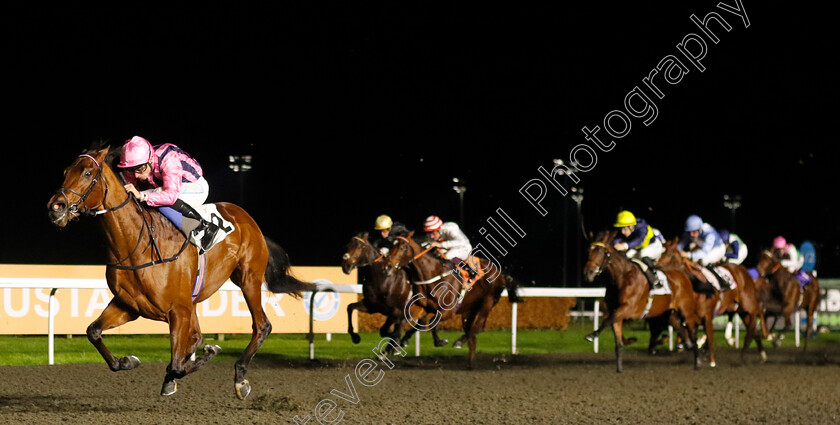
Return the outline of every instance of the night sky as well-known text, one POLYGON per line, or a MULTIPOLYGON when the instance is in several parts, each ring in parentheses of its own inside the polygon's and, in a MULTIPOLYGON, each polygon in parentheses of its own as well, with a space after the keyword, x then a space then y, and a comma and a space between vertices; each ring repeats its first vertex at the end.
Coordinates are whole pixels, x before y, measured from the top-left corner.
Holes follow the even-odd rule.
MULTIPOLYGON (((742 196, 733 227, 752 249, 746 265, 753 266, 758 252, 780 234, 798 245, 808 239, 817 245, 820 276, 840 277, 840 209, 836 205, 836 93, 832 13, 776 1, 743 3, 750 25, 713 2, 576 3, 497 6, 482 4, 288 4, 256 5, 233 2, 195 7, 114 6, 11 7, 0 16, 3 30, 4 186, 2 263, 103 264, 105 252, 96 220, 85 217, 60 230, 48 222, 45 203, 62 182, 62 170, 93 141, 103 139, 117 145, 137 134, 156 144, 174 142, 199 160, 212 189, 209 200, 242 203, 269 236, 287 249, 294 265, 337 266, 353 233, 372 229, 375 216, 384 213, 420 231, 425 217, 433 213, 448 221, 462 221, 453 176, 465 184, 463 226, 475 245, 486 240, 479 232, 501 207, 527 233, 496 260, 521 281, 544 286, 577 285, 578 248, 586 249, 574 203, 548 186, 544 218, 519 192, 524 185, 584 143, 597 157, 597 163, 578 175, 583 193, 582 212, 587 232, 610 227, 618 210, 629 209, 671 238, 678 235, 688 214, 698 214, 715 227, 732 229, 732 215, 722 202, 725 194, 742 196), (606 135, 604 119, 612 110, 627 112, 624 97, 637 86, 658 110, 654 120, 633 117, 622 138, 606 135), (657 77, 662 99, 642 82, 668 54, 680 59, 689 71, 672 85, 657 77), (703 38, 707 48, 702 72, 676 47, 691 32, 703 38), (732 27, 728 32, 715 22, 708 27, 720 39, 716 45, 689 19, 692 14, 701 19, 715 11, 732 27), (253 155, 253 170, 241 175, 228 170, 228 155, 253 155), (581 129, 598 125, 603 142, 616 141, 608 152, 585 139, 581 129), (564 239, 569 251, 564 271, 564 239)), ((620 119, 608 122, 620 131, 620 119)))

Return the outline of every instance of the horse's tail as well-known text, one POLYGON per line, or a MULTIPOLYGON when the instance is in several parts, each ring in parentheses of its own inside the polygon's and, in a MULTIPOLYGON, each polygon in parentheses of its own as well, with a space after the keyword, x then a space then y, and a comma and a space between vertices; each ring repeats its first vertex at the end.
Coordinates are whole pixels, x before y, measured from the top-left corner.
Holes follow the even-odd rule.
POLYGON ((281 246, 268 238, 265 238, 269 253, 268 264, 265 274, 266 283, 269 290, 275 293, 288 293, 298 298, 302 296, 301 291, 312 291, 316 289, 316 285, 312 283, 300 281, 289 273, 290 261, 287 253, 281 246))
POLYGON ((506 274, 504 275, 509 302, 514 303, 520 303, 525 301, 518 295, 517 290, 519 286, 519 282, 510 275, 506 274))

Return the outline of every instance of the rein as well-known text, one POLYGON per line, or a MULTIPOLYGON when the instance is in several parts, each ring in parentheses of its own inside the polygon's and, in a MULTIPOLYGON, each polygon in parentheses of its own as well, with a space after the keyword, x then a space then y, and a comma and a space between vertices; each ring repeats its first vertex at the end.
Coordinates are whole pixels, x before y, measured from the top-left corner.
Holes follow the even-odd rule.
POLYGON ((147 219, 144 213, 145 209, 142 207, 137 199, 126 191, 127 195, 125 201, 113 207, 105 208, 104 204, 109 189, 107 184, 103 183, 105 192, 102 199, 102 203, 97 208, 104 208, 101 210, 92 210, 85 206, 80 210, 79 205, 84 205, 87 199, 100 179, 102 175, 104 164, 100 164, 93 156, 86 154, 81 154, 78 158, 89 158, 97 165, 97 173, 87 190, 82 194, 71 189, 62 186, 58 191, 66 198, 66 191, 80 197, 67 208, 70 213, 79 213, 94 217, 121 209, 133 200, 139 209, 141 217, 143 218, 143 225, 139 233, 137 244, 127 256, 115 263, 105 265, 120 270, 136 270, 177 260, 189 244, 189 239, 186 237, 184 243, 176 254, 170 258, 162 259, 162 255, 154 236, 154 228, 147 219), (124 265, 120 264, 131 257, 137 250, 142 242, 144 229, 148 231, 151 244, 157 254, 158 260, 153 260, 144 264, 134 266, 124 265))
POLYGON ((590 243, 591 247, 598 247, 604 249, 606 258, 601 263, 596 265, 592 260, 588 260, 586 264, 593 264, 596 268, 596 275, 600 275, 603 271, 604 268, 610 257, 610 253, 605 243, 599 242, 590 243))

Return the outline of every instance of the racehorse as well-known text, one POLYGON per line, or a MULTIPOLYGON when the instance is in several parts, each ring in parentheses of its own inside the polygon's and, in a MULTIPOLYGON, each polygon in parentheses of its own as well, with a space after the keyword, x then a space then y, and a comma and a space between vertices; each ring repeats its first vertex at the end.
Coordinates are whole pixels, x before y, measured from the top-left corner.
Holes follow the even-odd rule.
MULTIPOLYGON (((483 331, 487 319, 492 309, 498 302, 503 291, 507 288, 510 300, 518 300, 516 293, 516 282, 509 276, 503 275, 498 266, 485 259, 466 260, 474 270, 480 273, 480 277, 469 283, 462 281, 445 259, 439 258, 432 254, 432 248, 424 249, 413 237, 413 231, 406 236, 397 236, 388 255, 388 267, 392 272, 410 265, 414 295, 408 303, 418 303, 432 320, 423 319, 418 324, 426 330, 431 329, 436 346, 446 345, 446 341, 439 338, 436 333, 437 324, 450 318, 456 313, 461 316, 464 335, 453 344, 457 349, 464 340, 469 345, 468 368, 472 369, 475 365, 476 349, 476 335, 483 331), (460 305, 456 302, 463 296, 460 305)), ((407 340, 417 329, 413 324, 403 339, 407 340)), ((410 304, 405 309, 406 315, 410 304)))
POLYGON ((610 325, 614 331, 617 372, 623 372, 623 351, 624 343, 622 328, 624 320, 650 318, 665 315, 672 326, 680 332, 687 348, 694 350, 694 368, 698 369, 700 365, 699 353, 695 342, 698 319, 695 306, 694 296, 689 279, 685 274, 674 270, 663 270, 670 285, 671 294, 650 296, 650 289, 648 281, 641 269, 612 246, 617 231, 602 231, 593 239, 590 232, 591 242, 588 259, 583 271, 585 279, 590 282, 606 270, 609 276, 606 296, 607 316, 598 329, 587 336, 587 340, 591 341, 610 325))
POLYGON ((272 329, 261 304, 261 286, 264 280, 272 292, 300 295, 300 291, 314 289, 315 285, 302 282, 288 274, 289 262, 285 251, 278 245, 266 239, 253 219, 240 207, 227 203, 216 204, 219 213, 236 226, 235 230, 205 254, 206 268, 199 270, 199 253, 174 225, 154 208, 145 207, 124 189, 123 182, 113 170, 113 162, 119 157, 120 149, 111 150, 103 144, 96 144, 75 159, 64 171, 62 187, 48 201, 48 215, 53 224, 61 228, 82 215, 98 216, 103 226, 107 244, 106 281, 114 297, 86 332, 89 340, 97 349, 112 371, 129 370, 138 367, 141 361, 135 356, 116 358, 102 342, 102 332, 117 327, 141 317, 168 323, 170 331, 171 361, 166 369, 161 395, 171 395, 177 391, 177 380, 198 370, 222 349, 216 345, 205 345, 202 354, 193 361, 188 360, 203 342, 196 313, 196 306, 217 291, 228 278, 241 289, 252 316, 252 338, 234 366, 234 386, 237 397, 244 400, 252 389, 245 375, 250 361, 272 329), (195 280, 200 272, 204 276, 203 285, 195 280))
POLYGON ((780 260, 770 252, 764 250, 756 266, 756 270, 761 278, 765 278, 769 282, 770 296, 780 302, 781 311, 772 311, 768 308, 768 313, 774 316, 773 324, 767 332, 765 337, 771 334, 775 328, 778 315, 782 315, 785 319, 785 325, 782 331, 786 331, 790 329, 793 313, 798 309, 805 309, 807 316, 806 338, 803 347, 803 351, 807 350, 808 340, 812 337, 813 325, 813 320, 820 301, 820 292, 819 283, 814 273, 810 273, 812 280, 803 288, 797 278, 781 265, 780 260))
POLYGON ((369 241, 367 231, 354 236, 347 245, 347 250, 343 256, 342 269, 345 274, 350 274, 354 268, 359 270, 362 287, 363 299, 347 306, 349 333, 354 344, 359 344, 360 336, 354 331, 352 323, 352 314, 355 310, 371 314, 379 313, 386 317, 386 321, 380 329, 380 336, 384 337, 389 336, 395 341, 400 341, 401 328, 404 318, 403 310, 411 290, 406 271, 402 268, 390 274, 386 270, 385 256, 380 255, 369 241), (393 331, 389 330, 393 325, 393 331))
MULTIPOLYGON (((720 264, 731 273, 736 282, 735 288, 721 293, 709 284, 705 286, 709 289, 703 290, 693 285, 695 294, 695 304, 697 308, 697 313, 704 326, 711 367, 716 367, 715 354, 715 344, 713 320, 716 315, 723 314, 738 314, 745 325, 747 332, 741 352, 742 361, 752 339, 755 339, 762 362, 766 361, 766 353, 757 334, 757 319, 763 318, 762 307, 757 295, 753 279, 743 266, 727 263, 720 264)), ((689 260, 681 256, 677 247, 678 240, 669 240, 664 245, 665 249, 656 264, 664 269, 681 271, 691 280, 699 283, 706 280, 697 265, 689 260)))

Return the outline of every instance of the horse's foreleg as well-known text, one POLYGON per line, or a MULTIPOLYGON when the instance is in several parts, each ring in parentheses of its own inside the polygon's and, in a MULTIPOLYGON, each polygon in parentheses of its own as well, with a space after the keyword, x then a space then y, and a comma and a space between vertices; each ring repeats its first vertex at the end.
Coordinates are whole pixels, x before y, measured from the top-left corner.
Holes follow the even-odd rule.
POLYGON ((708 349, 709 355, 709 366, 713 368, 716 367, 715 352, 715 342, 713 321, 713 317, 710 315, 706 315, 703 325, 706 336, 706 341, 708 349))
MULTIPOLYGON (((698 345, 696 341, 697 333, 697 321, 695 317, 690 320, 686 320, 686 324, 684 327, 681 320, 683 320, 679 313, 674 309, 669 316, 669 323, 676 329, 683 339, 685 348, 693 351, 694 355, 694 366, 695 370, 699 369, 701 363, 698 345)), ((691 314, 687 310, 686 314, 691 314)))
POLYGON ((623 320, 616 320, 612 322, 612 328, 614 332, 615 338, 615 347, 617 373, 623 372, 623 343, 622 328, 623 320))
POLYGON ((493 306, 493 302, 491 298, 485 297, 483 302, 477 314, 474 314, 472 323, 469 329, 464 329, 466 333, 469 351, 468 358, 468 368, 473 369, 475 365, 477 341, 477 334, 483 331, 486 323, 487 318, 493 306))
POLYGON ((89 340, 99 352, 112 371, 127 370, 135 368, 140 365, 140 360, 134 356, 128 356, 117 359, 107 348, 104 344, 101 336, 103 331, 117 327, 134 320, 137 319, 138 315, 129 311, 121 305, 117 298, 114 298, 95 321, 89 325, 86 332, 89 340))
POLYGON ((612 326, 615 322, 615 313, 610 314, 603 320, 598 329, 589 334, 585 336, 585 339, 590 342, 594 342, 594 339, 598 337, 602 332, 605 328, 612 326))
MULTIPOLYGON (((170 395, 177 392, 177 384, 174 379, 179 379, 196 370, 196 365, 189 362, 189 358, 203 341, 203 337, 198 330, 198 323, 194 305, 188 306, 176 306, 170 313, 168 318, 170 330, 171 360, 167 367, 167 371, 161 391, 161 395, 170 395)), ((199 367, 207 361, 202 359, 199 367)))
POLYGON ((348 332, 354 344, 358 344, 360 341, 360 337, 354 330, 352 317, 354 309, 360 312, 369 312, 363 301, 359 301, 354 303, 349 304, 347 308, 348 322, 348 332))
POLYGON ((272 327, 262 307, 261 298, 261 276, 253 276, 249 277, 246 272, 242 274, 245 276, 240 287, 242 291, 247 305, 252 316, 252 336, 251 340, 239 358, 234 364, 235 374, 234 381, 236 394, 239 399, 245 399, 249 394, 251 389, 249 381, 245 377, 248 365, 260 347, 271 332, 272 327))

